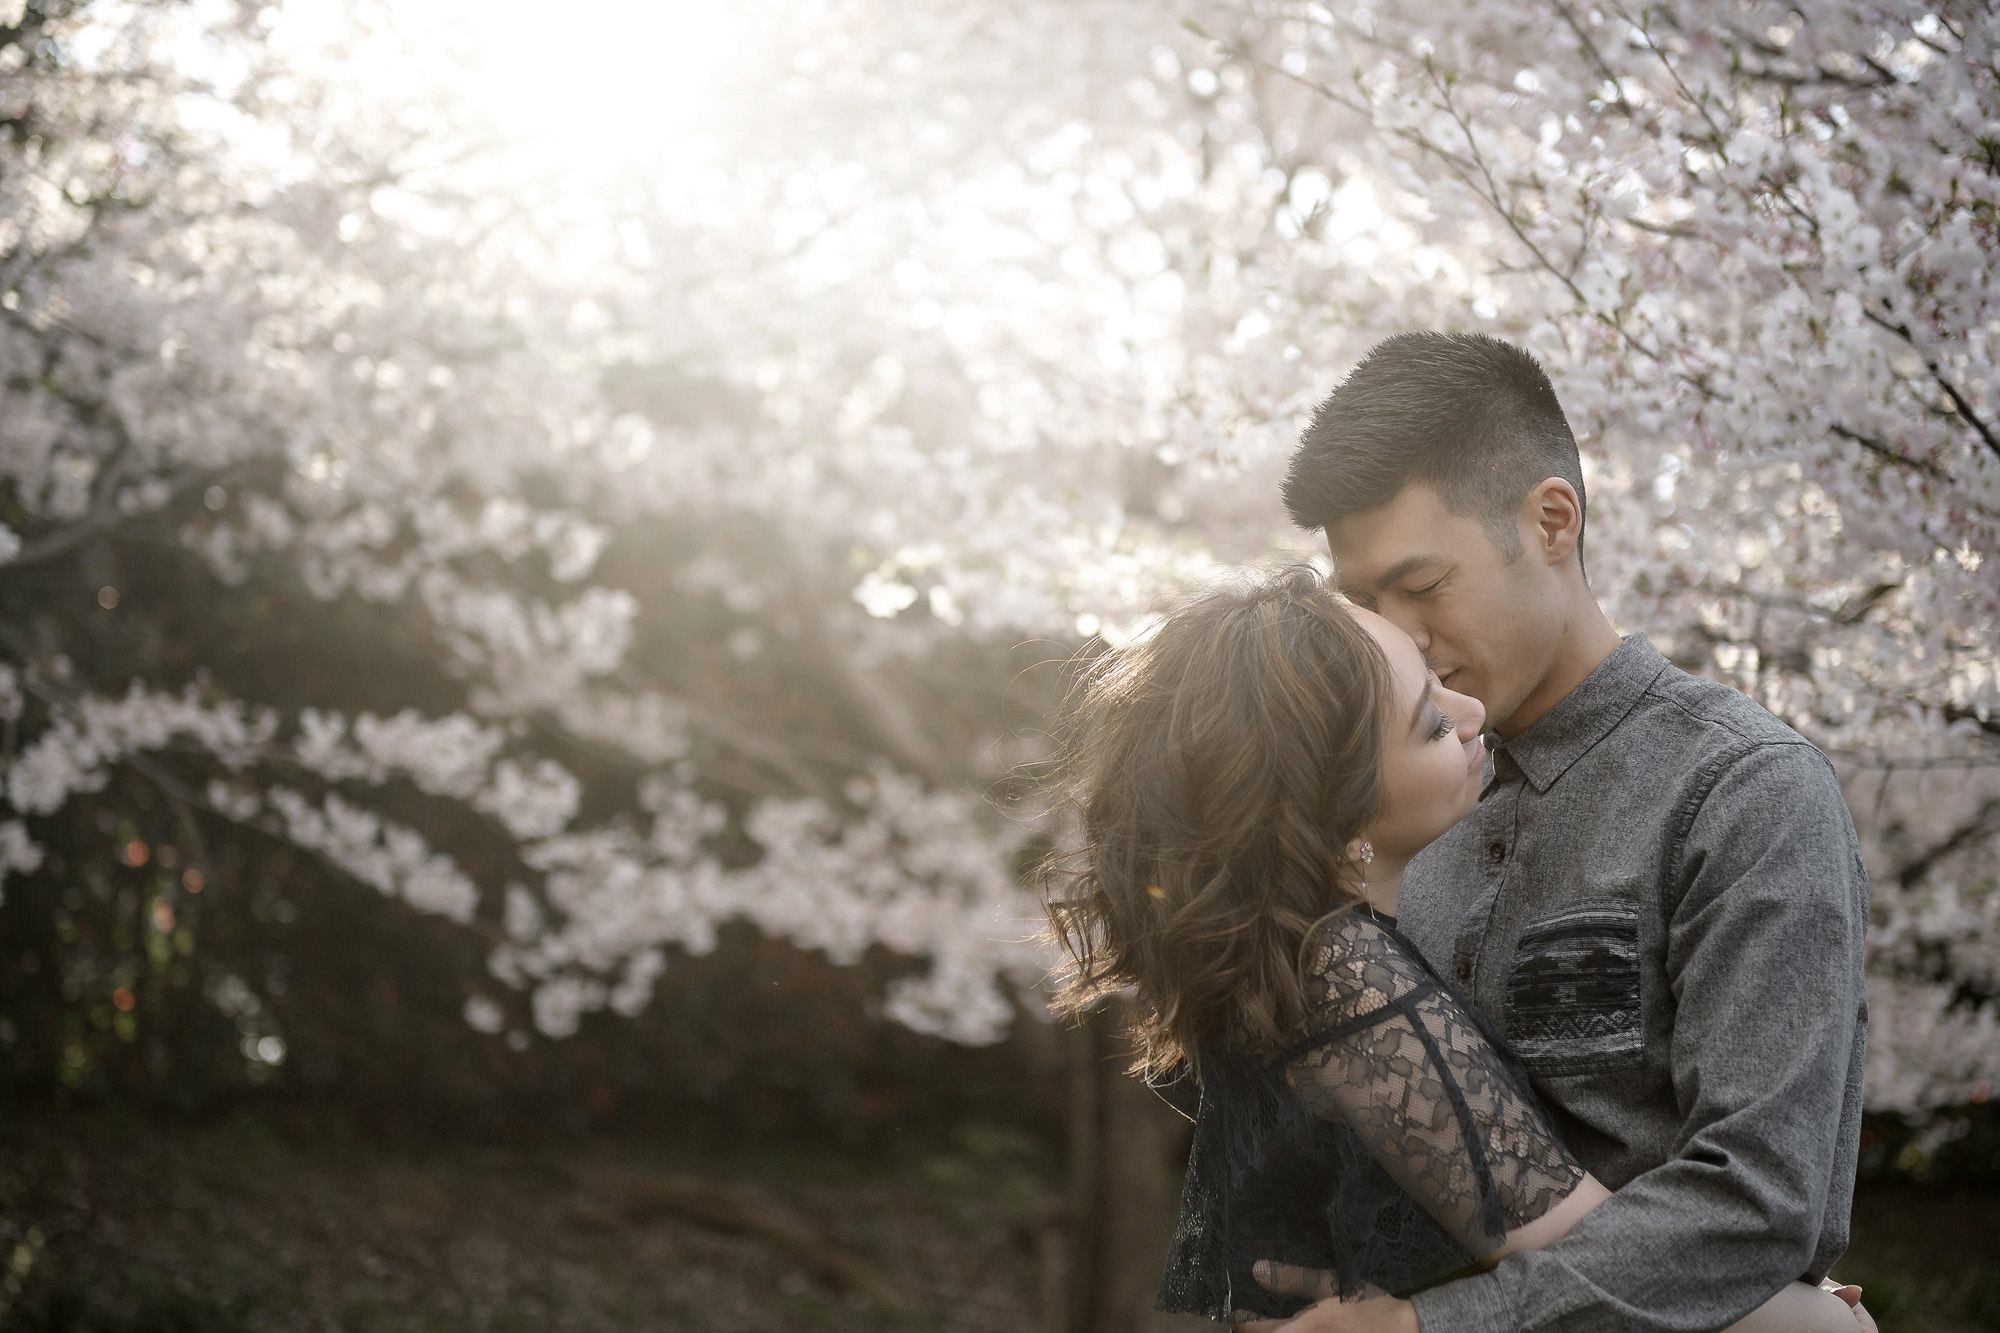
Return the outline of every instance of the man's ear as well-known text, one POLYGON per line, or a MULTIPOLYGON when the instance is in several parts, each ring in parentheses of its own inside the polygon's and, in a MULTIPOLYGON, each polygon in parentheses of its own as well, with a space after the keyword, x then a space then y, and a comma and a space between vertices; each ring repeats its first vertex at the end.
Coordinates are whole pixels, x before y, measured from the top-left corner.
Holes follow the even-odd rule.
POLYGON ((1574 559, 1583 528, 1584 512, 1582 503, 1571 483, 1559 477, 1550 477, 1537 484, 1524 500, 1520 513, 1522 535, 1528 550, 1551 565, 1574 559))

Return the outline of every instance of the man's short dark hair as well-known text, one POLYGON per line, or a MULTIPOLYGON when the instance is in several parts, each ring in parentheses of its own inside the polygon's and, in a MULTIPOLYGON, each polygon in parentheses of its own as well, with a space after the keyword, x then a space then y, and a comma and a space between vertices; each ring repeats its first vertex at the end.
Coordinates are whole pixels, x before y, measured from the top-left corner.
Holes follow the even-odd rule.
POLYGON ((1481 334, 1416 332, 1393 336, 1376 344, 1338 387, 1318 406, 1289 467, 1282 494, 1293 522, 1310 531, 1387 505, 1412 483, 1431 487, 1449 511, 1481 519, 1496 545, 1510 560, 1522 553, 1515 517, 1528 492, 1549 476, 1566 479, 1583 501, 1584 486, 1576 441, 1545 370, 1532 355, 1502 340, 1481 334))

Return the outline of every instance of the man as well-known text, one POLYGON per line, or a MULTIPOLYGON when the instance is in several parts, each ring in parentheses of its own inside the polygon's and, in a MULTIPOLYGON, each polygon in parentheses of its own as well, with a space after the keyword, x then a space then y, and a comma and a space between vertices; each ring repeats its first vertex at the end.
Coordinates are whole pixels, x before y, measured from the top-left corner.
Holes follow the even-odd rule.
MULTIPOLYGON (((1866 1008, 1862 969, 1869 889, 1833 768, 1814 747, 1739 692, 1676 669, 1639 633, 1620 639, 1589 591, 1583 559, 1586 494, 1575 441, 1549 381, 1534 357, 1492 337, 1418 333, 1381 342, 1317 410, 1284 482, 1286 506, 1301 527, 1324 530, 1342 588, 1410 633, 1444 684, 1480 699, 1496 733, 1487 784, 1475 811, 1410 865, 1402 888, 1400 924, 1433 965, 1506 1032, 1573 1153, 1615 1193, 1553 1247, 1510 1255, 1491 1271, 1395 1300, 1319 1304, 1284 1326, 1289 1330, 1422 1329, 1424 1333, 1721 1329, 1797 1278, 1819 1282, 1846 1248, 1858 1139, 1866 1008)), ((1273 1272, 1266 1285, 1300 1291, 1297 1270, 1273 1272)))

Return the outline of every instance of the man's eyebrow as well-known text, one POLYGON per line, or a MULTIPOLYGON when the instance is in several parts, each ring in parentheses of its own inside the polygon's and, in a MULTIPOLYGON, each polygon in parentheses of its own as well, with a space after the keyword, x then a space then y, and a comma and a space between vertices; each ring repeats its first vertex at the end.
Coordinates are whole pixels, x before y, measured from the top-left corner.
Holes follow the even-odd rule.
POLYGON ((1442 557, 1432 553, 1418 553, 1406 557, 1391 566, 1375 580, 1376 590, 1385 589, 1420 568, 1442 562, 1442 557))
POLYGON ((1412 731, 1418 730, 1422 724, 1426 708, 1432 701, 1432 687, 1433 679, 1427 671, 1424 688, 1417 702, 1411 725, 1412 731))

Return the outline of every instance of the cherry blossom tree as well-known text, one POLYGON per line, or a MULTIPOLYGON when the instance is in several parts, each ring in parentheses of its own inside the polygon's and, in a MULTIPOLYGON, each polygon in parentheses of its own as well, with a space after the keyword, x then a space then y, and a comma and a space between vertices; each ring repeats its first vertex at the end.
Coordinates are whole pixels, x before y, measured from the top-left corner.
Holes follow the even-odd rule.
MULTIPOLYGON (((314 48, 276 7, 214 14, 31 3, 1 32, 0 447, 7 892, 44 880, 73 802, 122 773, 155 787, 199 850, 238 831, 279 842, 483 941, 490 975, 466 982, 471 1025, 565 1036, 592 1010, 640 1011, 661 974, 735 920, 844 962, 877 945, 922 963, 885 997, 894 1019, 968 1043, 999 1037, 1047 965, 1014 864, 1043 829, 989 801, 993 782, 1037 753, 1037 723, 1060 681, 1036 664, 1138 630, 1163 596, 1220 565, 1307 549, 1283 524, 1274 486, 1303 414, 1375 337, 1410 327, 1479 327, 1521 340, 1548 361, 1587 452, 1591 577, 1616 620, 1762 700, 1840 762, 1877 884, 1870 1105, 1909 1112, 1981 1099, 2000 1075, 1996 591, 2000 409, 1987 346, 1994 232, 1995 19, 1974 6, 1605 5, 1493 0, 1391 14, 1356 5, 797 3, 732 65, 700 134, 640 145, 587 179, 537 166, 435 87, 389 99, 352 74, 387 36, 367 21, 314 48), (279 598, 318 652, 375 644, 401 675, 310 684, 254 637, 165 660, 116 628, 131 591, 91 576, 109 550, 175 563, 177 595, 232 606, 279 598)), ((217 998, 260 1041, 253 993, 217 998)), ((188 878, 146 909, 171 923, 188 878)))
MULTIPOLYGON (((1841 764, 1877 883, 1869 1104, 1904 1111, 1987 1096, 1994 1084, 1995 836, 2000 830, 1995 635, 2000 606, 1990 562, 2000 542, 2000 410, 1988 344, 1995 232, 1995 17, 1982 6, 1575 5, 1472 5, 1448 21, 1286 5, 1256 10, 1216 28, 1221 57, 1249 87, 1309 93, 1324 116, 1366 123, 1365 145, 1335 160, 1339 175, 1368 181, 1420 243, 1374 264, 1416 262, 1432 228, 1456 231, 1470 319, 1511 331, 1549 360, 1584 441, 1593 485, 1592 568, 1615 619, 1658 635, 1678 661, 1735 683, 1812 737, 1841 764)), ((1326 169, 1318 154, 1291 173, 1326 169)))
MULTIPOLYGON (((207 955, 198 931, 243 846, 281 847, 471 946, 453 985, 464 1022, 522 1051, 649 1005, 663 979, 737 923, 842 964, 886 953, 904 961, 880 1002, 889 1019, 963 1043, 1040 1033, 1033 996, 1047 963, 1016 868, 1050 830, 997 794, 1032 760, 1068 654, 1138 632, 1165 596, 1231 563, 1317 553, 1284 523, 1275 488, 1303 415, 1377 337, 1415 327, 1488 329, 1544 357, 1585 447, 1591 579, 1616 622, 1757 698, 1836 758, 1876 884, 1869 1106, 1913 1115, 1985 1100, 2000 1077, 2000 583, 2000 392, 1991 357, 1999 21, 1982 6, 1456 0, 1428 7, 1152 0, 750 3, 692 127, 607 124, 592 153, 534 151, 433 68, 417 13, 17 0, 0 18, 0 921, 51 912, 46 976, 0 957, 5 993, 52 987, 67 1007, 43 1035, 68 1082, 165 1013, 162 987, 207 955), (148 866, 121 953, 79 932, 69 903, 115 859, 148 866), (174 866, 104 811, 132 793, 171 820, 174 866)), ((1147 1219, 1108 1205, 1157 1193, 1164 1132, 1090 1033, 1073 1052, 1075 1209, 1101 1272, 1076 1286, 1078 1317, 1110 1328, 1145 1307, 1147 1219)), ((261 1078, 286 1058, 274 977, 220 964, 187 980, 261 1078)), ((0 1047, 34 1044, 5 1013, 0 1047)))

